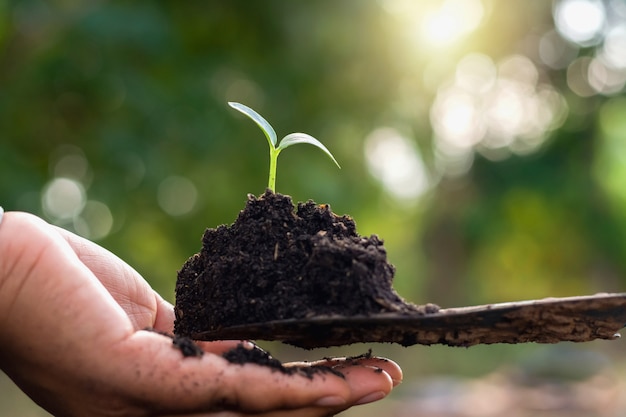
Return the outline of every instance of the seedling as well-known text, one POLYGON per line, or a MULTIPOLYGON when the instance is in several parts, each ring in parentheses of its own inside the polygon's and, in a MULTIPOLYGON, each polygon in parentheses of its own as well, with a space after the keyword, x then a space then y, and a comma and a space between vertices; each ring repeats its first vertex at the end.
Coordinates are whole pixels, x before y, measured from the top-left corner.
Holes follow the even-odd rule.
POLYGON ((230 106, 244 114, 253 120, 261 129, 264 133, 268 141, 270 148, 270 161, 268 187, 270 190, 275 191, 276 174, 277 160, 278 156, 282 150, 292 145, 303 143, 307 143, 317 147, 326 153, 339 168, 339 164, 327 148, 323 144, 313 137, 304 133, 292 133, 284 137, 277 146, 277 136, 272 126, 260 115, 252 109, 242 104, 235 102, 228 102, 230 106))

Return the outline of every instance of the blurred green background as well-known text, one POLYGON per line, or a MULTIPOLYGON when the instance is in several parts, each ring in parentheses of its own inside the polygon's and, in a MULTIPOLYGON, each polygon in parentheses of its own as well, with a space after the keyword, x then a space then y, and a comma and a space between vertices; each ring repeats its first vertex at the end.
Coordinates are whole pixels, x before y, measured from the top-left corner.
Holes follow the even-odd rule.
MULTIPOLYGON (((391 262, 398 268, 394 286, 404 297, 416 303, 433 302, 445 307, 623 290, 626 283, 626 3, 621 0, 569 0, 514 2, 481 0, 207 1, 172 2, 0 0, 0 202, 6 210, 26 210, 98 242, 134 266, 162 294, 172 302, 176 271, 199 247, 203 229, 234 221, 247 196, 264 192, 268 161, 266 140, 254 124, 227 106, 227 101, 239 101, 256 109, 276 128, 279 137, 298 130, 322 140, 343 167, 339 170, 319 151, 307 145, 285 151, 279 160, 277 190, 299 201, 313 199, 355 219, 361 234, 378 234, 385 242, 391 262)), ((492 415, 468 399, 467 405, 451 405, 487 379, 497 388, 518 395, 547 382, 575 394, 577 383, 599 381, 603 392, 620 389, 621 342, 595 342, 581 346, 487 346, 468 349, 374 346, 374 354, 388 354, 405 368, 406 381, 390 400, 351 411, 345 415, 492 415), (582 373, 562 376, 563 369, 582 373)), ((0 381, 0 415, 45 416, 4 377, 0 381)), ((299 359, 364 351, 365 346, 307 352, 266 344, 279 359, 299 359)), ((482 402, 509 404, 492 392, 475 391, 482 402)), ((561 415, 561 402, 540 415, 561 415)), ((617 411, 626 407, 612 396, 607 400, 617 411)), ((580 415, 613 415, 589 408, 580 415)), ((530 403, 523 399, 510 402, 521 410, 530 403)))

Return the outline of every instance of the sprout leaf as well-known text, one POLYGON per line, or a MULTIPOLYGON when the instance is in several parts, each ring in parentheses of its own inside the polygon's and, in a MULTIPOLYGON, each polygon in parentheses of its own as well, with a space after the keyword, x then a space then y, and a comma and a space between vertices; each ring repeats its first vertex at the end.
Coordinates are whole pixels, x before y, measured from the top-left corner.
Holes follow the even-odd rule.
POLYGON ((276 171, 277 159, 280 152, 284 149, 292 145, 303 143, 307 143, 317 147, 327 154, 340 169, 339 164, 331 153, 323 144, 313 137, 307 134, 301 133, 293 133, 288 135, 283 138, 277 147, 277 137, 273 128, 262 116, 252 109, 240 103, 234 102, 227 102, 230 106, 244 114, 253 120, 261 129, 264 133, 268 141, 270 148, 270 164, 269 171, 268 188, 275 191, 276 171))
POLYGON ((280 143, 278 147, 279 151, 293 145, 303 143, 310 144, 317 147, 326 153, 340 169, 340 166, 334 157, 326 147, 319 141, 313 137, 307 134, 303 133, 291 133, 283 138, 280 143))
POLYGON ((273 128, 262 116, 252 109, 240 103, 234 102, 227 103, 233 108, 239 111, 247 116, 253 120, 261 129, 264 133, 271 147, 275 148, 277 141, 277 136, 273 128))

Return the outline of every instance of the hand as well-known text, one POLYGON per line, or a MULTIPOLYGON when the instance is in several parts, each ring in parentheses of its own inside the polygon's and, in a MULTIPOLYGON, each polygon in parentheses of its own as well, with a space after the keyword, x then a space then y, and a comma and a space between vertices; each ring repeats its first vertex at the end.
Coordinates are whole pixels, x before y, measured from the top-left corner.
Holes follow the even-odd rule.
POLYGON ((401 369, 391 361, 374 358, 366 359, 355 365, 338 359, 324 361, 344 374, 345 379, 328 373, 318 374, 311 379, 298 375, 287 375, 253 364, 235 365, 226 361, 220 354, 242 342, 234 341, 199 343, 205 354, 200 357, 184 358, 179 350, 172 347, 172 340, 162 334, 143 330, 150 327, 161 332, 172 333, 174 316, 172 305, 161 298, 138 273, 114 255, 93 243, 26 213, 8 212, 2 217, 0 213, 0 367, 37 403, 57 416, 152 416, 175 415, 234 416, 252 415, 269 416, 330 416, 357 404, 377 400, 385 396, 402 378, 401 369))

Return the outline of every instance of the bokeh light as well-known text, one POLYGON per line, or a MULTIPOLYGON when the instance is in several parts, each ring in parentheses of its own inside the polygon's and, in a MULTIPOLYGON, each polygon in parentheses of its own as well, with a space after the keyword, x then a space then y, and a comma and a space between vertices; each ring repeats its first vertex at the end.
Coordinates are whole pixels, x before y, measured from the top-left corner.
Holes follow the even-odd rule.
POLYGON ((53 177, 44 187, 41 193, 41 205, 44 215, 52 222, 75 232, 84 237, 94 240, 99 240, 108 236, 114 225, 113 215, 109 207, 103 202, 88 199, 88 189, 93 177, 92 169, 83 151, 79 147, 65 144, 57 147, 49 156, 50 173, 53 177))
POLYGON ((396 129, 381 127, 369 134, 365 140, 365 157, 370 173, 381 182, 385 190, 392 196, 402 201, 413 201, 427 191, 430 185, 429 176, 419 153, 411 141, 402 135, 396 129))
POLYGON ((567 108, 564 98, 551 85, 539 83, 538 69, 530 59, 521 55, 514 55, 501 60, 497 65, 486 55, 470 54, 459 62, 454 79, 440 89, 433 104, 430 114, 438 152, 438 164, 446 175, 460 175, 471 166, 468 162, 476 150, 491 159, 501 159, 513 153, 526 154, 534 151, 546 140, 548 132, 560 126, 566 118, 567 108))
POLYGON ((611 95, 621 91, 626 83, 626 70, 612 67, 606 64, 602 59, 595 58, 589 63, 587 76, 589 84, 595 92, 606 95, 611 95))
POLYGON ((551 68, 558 69, 567 68, 567 84, 571 91, 583 98, 599 95, 611 96, 623 91, 626 84, 626 26, 624 22, 624 6, 622 2, 615 1, 603 2, 596 0, 561 0, 555 4, 554 18, 557 31, 550 31, 544 34, 539 44, 539 55, 543 63, 551 68), (592 55, 582 54, 577 45, 584 47, 599 45, 592 55))
POLYGON ((552 69, 559 70, 564 69, 578 56, 579 48, 576 44, 566 41, 560 34, 553 30, 550 30, 541 37, 539 45, 539 56, 542 62, 552 69))
POLYGON ((86 203, 86 193, 84 188, 81 183, 75 180, 67 178, 55 178, 48 183, 44 188, 42 195, 42 205, 45 214, 56 221, 60 221, 72 219, 79 215, 86 203))
POLYGON ((76 232, 81 235, 92 240, 99 240, 104 238, 110 233, 113 226, 114 225, 112 213, 107 205, 101 202, 93 200, 88 200, 85 205, 80 215, 74 218, 73 226, 76 232))
POLYGON ((79 147, 71 145, 60 145, 50 156, 51 175, 57 177, 72 178, 84 184, 91 182, 91 174, 89 164, 84 153, 79 147))
POLYGON ((620 24, 611 28, 606 35, 600 51, 600 55, 605 62, 610 66, 617 69, 626 69, 626 24, 620 24))
POLYGON ((587 46, 594 45, 600 42, 605 24, 606 16, 606 11, 603 3, 599 0, 562 0, 556 3, 554 15, 557 30, 567 39, 583 46, 587 46))
POLYGON ((196 186, 186 177, 178 176, 169 176, 160 183, 158 189, 157 198, 159 206, 168 214, 172 216, 180 216, 190 213, 193 209, 197 201, 198 193, 196 186))
POLYGON ((588 78, 590 65, 593 60, 590 57, 584 56, 575 60, 568 66, 566 76, 567 84, 570 90, 581 97, 588 97, 593 96, 596 92, 590 84, 588 78))

